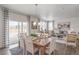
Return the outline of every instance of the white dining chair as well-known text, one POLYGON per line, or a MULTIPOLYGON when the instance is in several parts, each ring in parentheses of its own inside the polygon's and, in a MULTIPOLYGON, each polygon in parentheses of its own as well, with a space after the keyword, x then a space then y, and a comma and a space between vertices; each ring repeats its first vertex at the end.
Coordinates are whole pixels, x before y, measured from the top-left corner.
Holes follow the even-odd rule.
POLYGON ((54 55, 55 53, 55 48, 56 50, 55 45, 55 38, 53 37, 47 39, 50 40, 50 43, 48 47, 47 46, 46 54, 47 54, 51 55, 52 51, 54 55))
POLYGON ((27 53, 28 52, 32 54, 33 55, 39 50, 35 48, 33 44, 33 42, 31 38, 32 37, 27 36, 23 36, 24 38, 24 40, 25 44, 24 42, 25 48, 25 52, 27 53))
POLYGON ((23 56, 25 54, 24 50, 25 50, 24 44, 23 33, 20 33, 19 36, 19 48, 21 48, 23 52, 23 56))

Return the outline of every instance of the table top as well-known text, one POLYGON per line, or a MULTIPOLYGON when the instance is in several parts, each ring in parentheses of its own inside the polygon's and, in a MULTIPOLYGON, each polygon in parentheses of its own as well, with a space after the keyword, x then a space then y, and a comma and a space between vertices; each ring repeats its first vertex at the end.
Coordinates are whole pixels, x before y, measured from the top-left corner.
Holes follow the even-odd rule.
POLYGON ((50 40, 45 41, 45 39, 43 39, 37 40, 39 39, 35 40, 34 39, 33 44, 44 47, 45 46, 47 46, 50 42, 50 40))

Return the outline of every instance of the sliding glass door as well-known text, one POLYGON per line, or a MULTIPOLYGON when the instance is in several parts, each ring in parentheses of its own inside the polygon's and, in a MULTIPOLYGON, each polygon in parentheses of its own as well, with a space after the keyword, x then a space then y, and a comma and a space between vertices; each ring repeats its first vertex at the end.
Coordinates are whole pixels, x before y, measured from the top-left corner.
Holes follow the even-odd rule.
POLYGON ((15 46, 18 46, 19 42, 19 38, 18 40, 19 36, 17 36, 21 33, 26 33, 28 36, 28 31, 29 33, 28 28, 28 22, 15 21, 9 20, 9 47, 12 48, 15 46))
POLYGON ((16 21, 9 21, 9 46, 13 45, 18 43, 18 22, 16 21))

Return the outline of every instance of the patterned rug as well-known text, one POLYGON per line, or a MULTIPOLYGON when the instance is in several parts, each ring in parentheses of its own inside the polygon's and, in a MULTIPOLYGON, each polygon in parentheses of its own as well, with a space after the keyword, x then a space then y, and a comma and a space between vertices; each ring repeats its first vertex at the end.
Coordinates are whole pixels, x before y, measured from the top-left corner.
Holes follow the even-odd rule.
MULTIPOLYGON (((12 55, 23 55, 23 49, 19 48, 20 47, 16 47, 11 49, 10 50, 12 55)), ((39 51, 38 50, 35 54, 35 55, 39 55, 39 51)), ((31 55, 31 53, 27 52, 27 55, 31 55)))

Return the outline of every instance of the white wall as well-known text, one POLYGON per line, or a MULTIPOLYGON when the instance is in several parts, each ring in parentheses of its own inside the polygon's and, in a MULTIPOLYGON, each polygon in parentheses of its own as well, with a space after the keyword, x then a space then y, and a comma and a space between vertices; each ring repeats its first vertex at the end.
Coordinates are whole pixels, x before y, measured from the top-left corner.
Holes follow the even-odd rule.
POLYGON ((77 32, 79 32, 79 17, 72 17, 70 18, 54 18, 55 22, 55 25, 56 27, 59 22, 70 22, 71 24, 70 23, 71 28, 72 28, 77 32))

